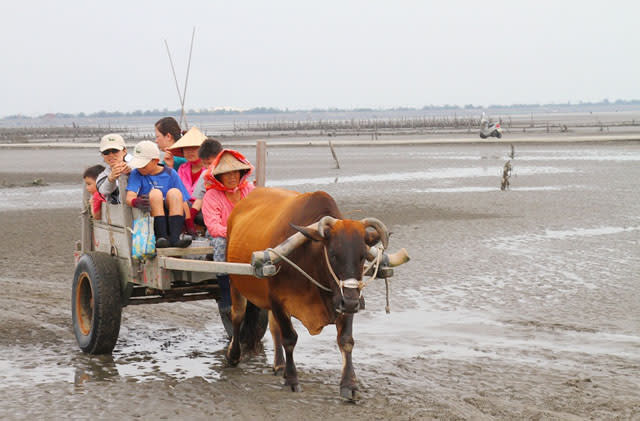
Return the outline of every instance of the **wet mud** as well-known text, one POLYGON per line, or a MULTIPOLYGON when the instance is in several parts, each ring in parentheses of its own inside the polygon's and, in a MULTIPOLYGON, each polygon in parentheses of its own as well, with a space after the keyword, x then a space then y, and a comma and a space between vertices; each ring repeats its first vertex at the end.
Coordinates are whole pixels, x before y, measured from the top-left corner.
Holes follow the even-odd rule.
MULTIPOLYGON (((69 151, 2 151, 3 176, 18 186, 0 188, 0 352, 0 419, 122 418, 159 419, 543 419, 640 419, 640 204, 640 143, 517 145, 510 191, 500 191, 501 169, 510 152, 508 145, 402 146, 371 148, 337 147, 341 170, 336 169, 329 148, 279 148, 269 149, 267 183, 302 191, 325 190, 334 196, 345 214, 355 219, 373 215, 386 223, 391 232, 391 251, 406 247, 413 259, 391 278, 391 314, 385 314, 385 283, 375 281, 366 290, 367 309, 355 316, 353 356, 363 398, 356 404, 341 401, 338 389, 341 361, 332 325, 313 338, 297 323, 299 338, 295 353, 302 393, 290 393, 271 372, 272 342, 267 332, 262 353, 245 357, 237 368, 228 367, 223 356, 227 344, 214 301, 125 307, 118 345, 111 356, 88 356, 79 351, 72 333, 70 302, 74 243, 79 237, 80 176, 84 166, 100 162, 91 151, 73 151, 69 158, 77 167, 56 168, 50 155, 69 151), (24 187, 35 174, 47 180, 48 173, 56 173, 47 186, 24 187)), ((241 150, 251 157, 253 149, 241 150)))

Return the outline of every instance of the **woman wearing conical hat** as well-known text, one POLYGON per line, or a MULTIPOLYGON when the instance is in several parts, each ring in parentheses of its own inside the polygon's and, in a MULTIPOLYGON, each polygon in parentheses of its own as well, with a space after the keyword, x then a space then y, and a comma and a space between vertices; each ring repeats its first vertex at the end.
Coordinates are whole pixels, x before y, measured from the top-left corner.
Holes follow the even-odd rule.
MULTIPOLYGON (((254 189, 254 185, 248 181, 248 177, 253 171, 253 166, 240 152, 224 148, 218 155, 210 167, 206 170, 205 179, 206 192, 202 204, 203 217, 214 249, 213 256, 213 261, 226 261, 227 220, 231 212, 237 203, 246 196, 254 189)), ((221 290, 221 299, 218 303, 221 313, 229 313, 231 304, 229 290, 229 279, 227 274, 217 279, 221 290)))
POLYGON ((196 127, 192 127, 175 143, 166 149, 175 155, 182 155, 187 161, 179 167, 177 171, 179 176, 190 195, 193 194, 194 187, 201 174, 205 169, 203 163, 198 154, 199 147, 207 137, 196 127))

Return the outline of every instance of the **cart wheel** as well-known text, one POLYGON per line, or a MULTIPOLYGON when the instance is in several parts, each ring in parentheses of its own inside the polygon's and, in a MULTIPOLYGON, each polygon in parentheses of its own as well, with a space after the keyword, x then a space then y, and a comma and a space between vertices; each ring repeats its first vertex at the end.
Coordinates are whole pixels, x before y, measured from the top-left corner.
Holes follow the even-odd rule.
MULTIPOLYGON (((257 307, 248 301, 244 319, 240 331, 240 342, 245 344, 260 341, 266 332, 268 325, 268 311, 257 307)), ((222 322, 229 339, 233 336, 233 328, 230 316, 230 312, 225 312, 219 311, 220 316, 222 322)), ((219 310, 220 310, 220 301, 218 301, 219 310)))
POLYGON ((92 252, 83 255, 78 262, 75 271, 72 290, 72 317, 74 333, 81 351, 91 354, 107 354, 111 353, 117 341, 120 327, 122 308, 120 278, 118 266, 113 257, 105 253, 92 252))

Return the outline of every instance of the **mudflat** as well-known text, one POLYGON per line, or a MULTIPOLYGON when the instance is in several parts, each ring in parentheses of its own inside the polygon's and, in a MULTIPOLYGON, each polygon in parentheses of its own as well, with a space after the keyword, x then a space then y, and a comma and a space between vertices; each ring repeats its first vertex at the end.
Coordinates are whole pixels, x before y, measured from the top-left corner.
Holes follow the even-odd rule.
MULTIPOLYGON (((375 281, 364 291, 368 307, 354 319, 354 364, 363 397, 356 405, 340 401, 338 390, 341 361, 332 325, 313 338, 297 323, 299 338, 295 353, 302 393, 290 393, 271 372, 272 342, 267 332, 263 352, 243 359, 237 368, 228 367, 223 358, 227 343, 214 301, 125 307, 118 345, 111 356, 88 356, 79 351, 72 333, 70 303, 74 242, 80 237, 79 220, 82 169, 101 160, 92 150, 3 150, 0 154, 0 187, 0 206, 0 289, 0 418, 197 419, 229 417, 233 419, 631 419, 640 418, 640 284, 637 277, 640 272, 640 142, 597 142, 588 144, 561 143, 516 145, 513 160, 507 144, 412 145, 369 148, 342 146, 335 148, 342 168, 337 170, 328 148, 281 147, 268 150, 267 184, 301 191, 326 190, 349 218, 378 217, 392 230, 390 250, 406 247, 413 260, 396 270, 391 282, 391 314, 385 314, 385 283, 375 281), (508 159, 513 167, 510 191, 500 191, 501 168, 508 159), (30 185, 34 178, 43 178, 45 185, 30 185)), ((252 159, 252 148, 240 149, 252 159)))

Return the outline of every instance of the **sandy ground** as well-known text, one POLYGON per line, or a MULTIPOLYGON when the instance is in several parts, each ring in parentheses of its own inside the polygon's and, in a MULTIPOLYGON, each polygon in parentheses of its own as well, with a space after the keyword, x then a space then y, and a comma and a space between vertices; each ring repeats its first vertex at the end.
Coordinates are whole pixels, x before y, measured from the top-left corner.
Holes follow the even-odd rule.
POLYGON ((159 419, 546 419, 640 419, 640 249, 639 142, 610 142, 589 144, 517 145, 511 191, 499 192, 500 172, 509 151, 505 145, 422 145, 372 148, 340 147, 341 170, 335 169, 328 149, 280 148, 269 151, 268 182, 295 190, 328 190, 350 217, 376 216, 392 230, 391 248, 407 247, 413 260, 396 271, 391 290, 391 315, 384 314, 384 284, 373 284, 367 292, 367 309, 356 317, 354 363, 363 394, 359 404, 342 403, 337 394, 341 362, 332 325, 315 338, 300 329, 296 357, 303 393, 289 393, 269 370, 273 351, 267 334, 263 352, 230 369, 224 362, 225 341, 214 302, 151 305, 125 308, 119 341, 112 356, 90 357, 78 350, 71 328, 70 299, 74 243, 79 237, 79 175, 84 166, 99 162, 90 150, 13 150, 0 152, 0 183, 15 186, 0 188, 0 289, 0 419, 122 418, 159 419), (42 176, 49 186, 25 187, 36 177, 42 176), (35 201, 45 209, 27 211, 35 201))

